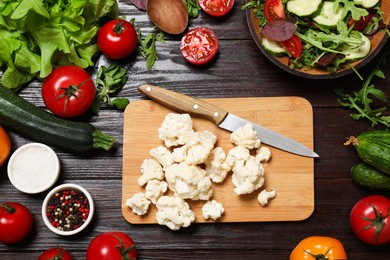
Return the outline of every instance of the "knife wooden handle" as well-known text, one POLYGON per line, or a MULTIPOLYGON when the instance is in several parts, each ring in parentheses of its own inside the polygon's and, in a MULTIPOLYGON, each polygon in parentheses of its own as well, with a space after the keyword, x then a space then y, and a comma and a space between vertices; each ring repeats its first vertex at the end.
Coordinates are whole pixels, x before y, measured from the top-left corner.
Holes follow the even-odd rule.
POLYGON ((145 84, 139 87, 140 91, 150 98, 165 106, 182 113, 188 113, 192 115, 205 118, 219 125, 228 114, 228 112, 209 103, 172 91, 163 88, 148 84, 145 84))

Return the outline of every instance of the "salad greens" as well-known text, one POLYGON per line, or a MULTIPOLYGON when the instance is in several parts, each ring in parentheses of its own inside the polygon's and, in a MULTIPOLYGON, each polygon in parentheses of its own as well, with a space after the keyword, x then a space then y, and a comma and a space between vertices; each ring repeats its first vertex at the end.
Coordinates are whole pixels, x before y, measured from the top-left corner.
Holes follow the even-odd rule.
MULTIPOLYGON (((390 30, 385 26, 383 13, 380 9, 379 4, 368 10, 349 0, 335 0, 332 2, 334 11, 340 5, 342 9, 341 17, 335 27, 317 23, 313 17, 301 17, 288 11, 286 7, 287 0, 280 0, 284 8, 287 15, 286 22, 294 23, 296 27, 295 33, 301 40, 303 50, 301 56, 295 59, 290 56, 290 67, 293 69, 311 69, 314 67, 321 67, 331 72, 335 72, 340 69, 341 65, 355 61, 358 57, 353 60, 347 57, 346 50, 359 50, 366 44, 367 38, 363 35, 372 35, 381 29, 385 29, 390 37, 390 30), (353 26, 348 26, 349 19, 358 20, 362 17, 369 17, 370 20, 364 31, 360 32, 353 29, 353 26)), ((252 0, 243 4, 242 9, 246 9, 251 8, 254 14, 260 21, 260 30, 272 22, 266 21, 264 8, 266 0, 252 0)), ((284 55, 289 55, 287 51, 284 55)))
POLYGON ((0 5, 0 58, 0 68, 4 70, 1 80, 3 85, 16 91, 35 77, 42 78, 48 76, 55 65, 74 64, 84 68, 93 65, 92 57, 97 53, 98 48, 94 39, 99 29, 99 19, 105 16, 114 17, 118 16, 118 6, 116 0, 17 0, 1 0, 0 5))

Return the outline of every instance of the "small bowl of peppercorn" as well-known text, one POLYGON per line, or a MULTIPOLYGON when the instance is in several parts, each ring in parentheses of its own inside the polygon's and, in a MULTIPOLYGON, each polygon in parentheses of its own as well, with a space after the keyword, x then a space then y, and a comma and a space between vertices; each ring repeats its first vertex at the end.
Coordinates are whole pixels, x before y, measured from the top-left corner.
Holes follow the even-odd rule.
POLYGON ((50 230, 59 235, 66 236, 74 235, 84 230, 92 220, 94 212, 94 204, 91 196, 88 191, 79 185, 69 183, 60 185, 51 190, 45 197, 42 207, 42 216, 46 225, 50 230))

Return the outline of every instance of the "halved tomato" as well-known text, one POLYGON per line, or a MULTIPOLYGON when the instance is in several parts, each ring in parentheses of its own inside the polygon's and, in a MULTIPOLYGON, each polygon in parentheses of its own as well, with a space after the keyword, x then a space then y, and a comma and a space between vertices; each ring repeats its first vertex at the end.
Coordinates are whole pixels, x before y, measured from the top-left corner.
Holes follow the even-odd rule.
POLYGON ((232 8, 234 4, 234 0, 198 0, 199 5, 203 11, 210 15, 215 16, 222 16, 228 13, 232 8))
POLYGON ((215 33, 209 29, 204 27, 197 27, 187 32, 183 37, 181 41, 180 48, 181 53, 185 60, 192 64, 201 65, 205 64, 211 60, 215 56, 218 51, 219 46, 219 42, 215 33))
POLYGON ((298 58, 302 53, 302 43, 300 39, 297 35, 293 35, 290 39, 283 41, 280 42, 285 49, 293 56, 291 57, 298 58))
POLYGON ((264 8, 264 14, 268 22, 269 21, 282 20, 286 18, 286 14, 281 0, 266 0, 264 8))

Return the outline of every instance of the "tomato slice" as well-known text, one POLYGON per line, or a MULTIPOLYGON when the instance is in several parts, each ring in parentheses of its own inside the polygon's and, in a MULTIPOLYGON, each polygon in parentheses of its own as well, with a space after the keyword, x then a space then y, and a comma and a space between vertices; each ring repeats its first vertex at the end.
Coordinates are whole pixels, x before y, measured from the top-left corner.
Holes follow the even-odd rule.
POLYGON ((347 24, 348 28, 352 27, 353 25, 353 29, 359 31, 364 31, 364 30, 367 26, 370 20, 370 15, 366 15, 368 16, 363 16, 358 20, 357 21, 352 19, 352 18, 349 19, 347 24))
POLYGON ((281 0, 266 0, 264 8, 264 14, 267 20, 268 21, 283 20, 286 18, 286 14, 281 0))
POLYGON ((215 16, 222 16, 228 13, 232 8, 234 4, 234 0, 198 0, 199 5, 203 11, 210 15, 215 16))
POLYGON ((290 39, 283 41, 280 42, 285 49, 293 56, 291 57, 298 58, 302 53, 302 43, 300 39, 297 35, 293 35, 290 39))
POLYGON ((215 33, 209 29, 204 27, 197 27, 187 32, 183 37, 181 41, 180 48, 181 53, 185 60, 192 64, 201 65, 208 63, 216 54, 218 51, 219 46, 219 42, 215 33))

